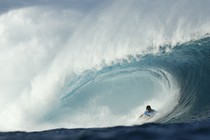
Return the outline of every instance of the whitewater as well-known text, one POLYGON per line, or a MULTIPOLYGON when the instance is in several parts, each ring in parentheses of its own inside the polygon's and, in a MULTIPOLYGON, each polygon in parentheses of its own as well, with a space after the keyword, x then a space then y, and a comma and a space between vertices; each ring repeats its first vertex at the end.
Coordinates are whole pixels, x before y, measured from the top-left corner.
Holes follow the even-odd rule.
POLYGON ((127 127, 138 126, 146 123, 169 124, 190 123, 207 121, 210 117, 209 89, 210 81, 210 10, 208 1, 184 0, 170 1, 162 0, 156 1, 134 0, 115 0, 111 1, 81 0, 76 1, 72 0, 48 1, 25 2, 21 0, 15 2, 10 1, 0 2, 0 127, 0 132, 23 131, 39 131, 63 128, 74 129, 91 129, 121 126, 127 127), (158 111, 157 115, 148 121, 138 119, 148 104, 158 111))

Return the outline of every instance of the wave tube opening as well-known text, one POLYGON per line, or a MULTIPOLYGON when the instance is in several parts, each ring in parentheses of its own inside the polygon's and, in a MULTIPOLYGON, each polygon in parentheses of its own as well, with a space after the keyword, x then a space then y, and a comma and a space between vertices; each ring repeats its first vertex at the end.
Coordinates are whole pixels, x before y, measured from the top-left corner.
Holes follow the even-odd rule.
POLYGON ((55 109, 51 112, 47 114, 45 119, 45 123, 49 123, 58 126, 74 128, 95 127, 104 127, 120 125, 131 125, 140 124, 148 122, 143 120, 137 120, 139 116, 144 112, 145 106, 149 104, 158 111, 158 114, 153 118, 149 120, 151 122, 156 121, 170 113, 173 109, 178 103, 179 97, 179 91, 177 86, 175 82, 172 78, 167 72, 157 68, 150 68, 146 69, 136 68, 127 68, 125 69, 118 69, 110 70, 107 72, 100 71, 96 73, 92 72, 85 73, 73 82, 71 80, 70 84, 72 88, 66 88, 70 92, 62 98, 62 103, 55 109))

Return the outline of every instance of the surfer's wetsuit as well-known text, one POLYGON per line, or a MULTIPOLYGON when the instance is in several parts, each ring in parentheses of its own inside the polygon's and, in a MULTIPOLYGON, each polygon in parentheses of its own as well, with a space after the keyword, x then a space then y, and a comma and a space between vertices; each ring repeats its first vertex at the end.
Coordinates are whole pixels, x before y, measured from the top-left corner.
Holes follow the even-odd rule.
POLYGON ((154 116, 157 111, 156 111, 153 109, 151 109, 151 111, 146 110, 144 113, 144 115, 151 117, 154 116))

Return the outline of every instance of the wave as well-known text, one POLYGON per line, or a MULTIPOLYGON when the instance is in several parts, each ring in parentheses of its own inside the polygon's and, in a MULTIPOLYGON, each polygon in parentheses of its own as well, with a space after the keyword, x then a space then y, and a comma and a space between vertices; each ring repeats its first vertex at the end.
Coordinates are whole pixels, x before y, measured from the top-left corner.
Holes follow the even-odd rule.
MULTIPOLYGON (((90 115, 92 117, 96 115, 99 122, 98 124, 94 124, 95 118, 93 123, 91 118, 88 122, 94 126, 98 126, 102 122, 106 122, 101 126, 120 125, 130 125, 134 122, 138 124, 135 120, 141 112, 144 112, 145 106, 149 104, 155 107, 159 111, 159 115, 150 121, 166 123, 171 122, 188 122, 208 119, 209 115, 208 90, 207 86, 209 82, 208 78, 210 65, 209 61, 210 51, 209 47, 210 41, 209 37, 204 37, 204 38, 178 45, 169 53, 161 53, 158 55, 152 55, 140 56, 141 60, 130 57, 130 61, 115 64, 98 71, 89 71, 84 73, 69 83, 64 96, 62 99, 65 103, 63 104, 69 108, 73 107, 76 111, 76 117, 81 116, 87 119, 91 109, 102 110, 97 113, 93 111, 94 113, 90 115), (108 117, 109 123, 105 121, 108 117), (80 112, 85 112, 85 116, 80 112), (105 113, 103 112, 104 108, 105 106, 105 113), (98 113, 104 113, 100 115, 98 113)), ((83 119, 79 117, 78 121, 74 121, 72 118, 67 122, 78 122, 83 119)), ((88 124, 88 123, 82 122, 81 124, 88 124)), ((166 49, 169 46, 165 46, 166 49)), ((146 123, 146 121, 140 123, 146 123)))
POLYGON ((126 1, 98 2, 96 6, 84 9, 80 8, 58 7, 54 5, 49 6, 32 5, 15 9, 9 9, 0 15, 0 82, 1 99, 0 130, 36 130, 63 127, 99 127, 118 125, 131 125, 136 124, 135 120, 144 110, 146 105, 150 104, 161 113, 152 121, 165 123, 172 122, 183 122, 208 118, 209 110, 208 97, 205 93, 209 91, 207 87, 209 83, 209 37, 210 30, 208 2, 189 1, 193 6, 188 8, 188 1, 167 2, 163 0, 154 2, 132 0, 126 1), (201 9, 195 13, 194 9, 201 9))

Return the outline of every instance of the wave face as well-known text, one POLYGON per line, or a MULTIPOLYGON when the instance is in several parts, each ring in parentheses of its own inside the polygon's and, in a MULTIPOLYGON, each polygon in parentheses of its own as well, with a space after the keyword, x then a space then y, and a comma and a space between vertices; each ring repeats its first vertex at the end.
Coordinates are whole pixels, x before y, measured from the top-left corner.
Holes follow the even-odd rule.
POLYGON ((0 10, 0 91, 0 130, 39 130, 66 127, 67 128, 102 127, 121 125, 132 125, 145 123, 148 121, 137 121, 138 116, 145 110, 145 106, 149 104, 159 112, 151 121, 164 123, 187 122, 205 120, 210 117, 209 91, 208 86, 210 82, 210 40, 209 36, 210 30, 210 15, 209 2, 192 0, 171 2, 163 0, 157 1, 141 1, 137 0, 125 1, 82 1, 61 1, 58 5, 51 2, 21 3, 9 5, 7 9, 0 10))

